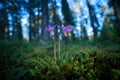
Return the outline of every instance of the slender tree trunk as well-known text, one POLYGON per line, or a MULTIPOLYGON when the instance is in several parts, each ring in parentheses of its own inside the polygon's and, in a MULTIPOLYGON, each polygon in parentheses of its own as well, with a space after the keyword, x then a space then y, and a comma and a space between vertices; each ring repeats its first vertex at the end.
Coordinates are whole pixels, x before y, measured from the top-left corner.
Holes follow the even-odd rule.
POLYGON ((111 3, 113 7, 115 12, 115 16, 116 16, 118 21, 120 21, 120 1, 118 0, 111 0, 111 3))
MULTIPOLYGON (((0 39, 3 40, 4 40, 4 32, 5 28, 3 24, 0 24, 1 28, 0 29, 0 39)), ((0 20, 0 23, 3 23, 3 20, 0 20)))
POLYGON ((41 36, 42 34, 42 40, 47 43, 49 39, 49 32, 44 30, 46 29, 45 28, 48 24, 48 19, 49 21, 48 14, 48 0, 44 0, 43 2, 42 0, 42 24, 41 22, 42 27, 42 31, 41 36))
POLYGON ((41 22, 40 24, 41 16, 40 15, 41 9, 40 11, 40 6, 38 6, 38 10, 37 23, 36 27, 37 25, 37 31, 36 29, 37 33, 37 40, 38 42, 40 38, 38 37, 40 36, 39 31, 41 22))
POLYGON ((5 20, 5 25, 4 23, 5 27, 5 39, 8 39, 9 37, 9 28, 8 24, 9 20, 8 22, 8 15, 6 10, 6 12, 5 15, 6 13, 5 20))
POLYGON ((2 24, 2 30, 0 31, 3 31, 2 35, 3 33, 2 38, 4 40, 9 38, 9 26, 8 13, 8 9, 6 7, 6 2, 3 1, 3 4, 4 8, 2 10, 3 15, 2 13, 4 21, 1 22, 4 22, 0 24, 2 24))
POLYGON ((30 14, 29 19, 29 41, 32 41, 32 9, 29 10, 29 16, 30 14))
POLYGON ((17 34, 18 39, 23 39, 22 31, 21 18, 21 14, 20 16, 21 12, 21 3, 22 2, 18 1, 18 5, 19 7, 17 11, 17 26, 18 24, 17 28, 18 26, 17 30, 18 36, 17 34))
POLYGON ((90 18, 91 24, 92 29, 93 28, 94 39, 96 39, 98 34, 98 30, 99 24, 95 13, 93 8, 90 4, 88 0, 86 0, 88 6, 90 18), (95 22, 97 25, 96 27, 94 24, 95 22))
POLYGON ((83 34, 83 37, 81 37, 85 40, 88 40, 88 37, 86 29, 84 25, 82 23, 81 28, 82 31, 81 34, 83 34))
POLYGON ((115 23, 114 24, 114 28, 116 33, 115 42, 120 43, 120 0, 111 0, 111 6, 113 6, 114 10, 114 14, 116 17, 115 23))

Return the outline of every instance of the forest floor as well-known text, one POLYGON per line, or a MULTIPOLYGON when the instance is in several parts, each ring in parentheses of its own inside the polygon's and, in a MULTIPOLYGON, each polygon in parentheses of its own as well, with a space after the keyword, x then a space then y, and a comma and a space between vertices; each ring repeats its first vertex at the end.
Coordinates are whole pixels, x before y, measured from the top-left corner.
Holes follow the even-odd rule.
POLYGON ((89 41, 80 41, 72 42, 66 45, 62 42, 61 41, 60 54, 60 60, 58 57, 58 43, 57 46, 56 50, 57 54, 57 62, 54 61, 54 49, 53 44, 48 44, 47 46, 39 44, 40 43, 33 43, 31 44, 24 40, 9 40, 7 41, 0 41, 0 80, 120 80, 120 44, 117 44, 109 42, 99 42, 94 43, 89 41))

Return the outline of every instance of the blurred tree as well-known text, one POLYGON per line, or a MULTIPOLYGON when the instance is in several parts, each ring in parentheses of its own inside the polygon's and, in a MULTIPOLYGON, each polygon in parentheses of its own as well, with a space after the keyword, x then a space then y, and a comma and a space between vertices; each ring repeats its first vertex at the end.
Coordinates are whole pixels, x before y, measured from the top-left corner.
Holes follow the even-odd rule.
POLYGON ((110 7, 111 5, 114 9, 114 12, 117 19, 117 21, 118 19, 120 24, 120 1, 118 0, 110 0, 110 7))
POLYGON ((23 38, 22 33, 21 18, 21 3, 22 5, 21 1, 17 0, 18 1, 11 0, 7 1, 9 0, 3 2, 4 7, 1 8, 5 8, 3 9, 8 12, 2 13, 6 15, 3 16, 7 18, 3 18, 3 22, 7 22, 2 25, 7 27, 5 27, 5 35, 3 31, 3 34, 7 39, 10 33, 9 32, 10 23, 12 28, 13 28, 12 33, 12 37, 16 38, 21 39, 23 38), (6 26, 7 25, 9 26, 6 26))
POLYGON ((4 40, 9 38, 9 30, 8 17, 8 12, 9 14, 8 10, 9 12, 8 8, 7 3, 5 0, 1 0, 0 2, 3 6, 1 10, 0 11, 0 29, 1 27, 0 32, 0 39, 4 40))
POLYGON ((72 13, 69 7, 67 0, 62 0, 62 12, 64 16, 65 23, 70 25, 74 25, 75 24, 73 20, 74 19, 72 15, 72 13))
POLYGON ((114 20, 111 19, 111 15, 109 15, 111 14, 107 15, 104 22, 103 27, 101 31, 101 39, 105 41, 114 41, 116 36, 114 26, 114 20))
POLYGON ((35 27, 36 25, 36 31, 35 29, 36 33, 36 35, 35 33, 37 41, 41 38, 38 37, 40 37, 39 28, 40 30, 41 18, 41 7, 42 3, 41 5, 42 2, 38 0, 37 1, 36 5, 37 7, 37 11, 38 15, 37 13, 36 18, 35 25, 36 23, 35 27))
MULTIPOLYGON (((88 40, 88 36, 86 28, 84 24, 87 24, 88 23, 85 17, 81 22, 80 20, 81 27, 80 25, 81 29, 81 38, 84 40, 88 40)), ((80 17, 84 16, 83 9, 81 8, 80 7, 81 15, 80 17)))
POLYGON ((91 24, 91 26, 93 29, 94 40, 95 39, 96 39, 98 35, 98 27, 100 27, 98 20, 96 16, 96 14, 92 5, 90 5, 90 0, 86 0, 89 12, 91 24), (96 25, 95 26, 95 24, 96 24, 96 25))
POLYGON ((29 22, 29 41, 38 40, 39 38, 39 30, 40 26, 39 28, 41 21, 40 22, 41 18, 41 14, 40 16, 41 10, 41 1, 40 0, 36 0, 32 1, 34 0, 29 0, 28 2, 24 1, 24 7, 27 11, 29 15, 29 20, 28 18, 29 22))
POLYGON ((16 29, 15 33, 17 38, 19 39, 23 39, 22 31, 21 18, 21 6, 22 4, 20 0, 18 0, 14 3, 18 5, 14 6, 16 7, 16 15, 15 13, 16 17, 15 15, 16 19, 15 22, 12 23, 16 23, 16 29))
POLYGON ((13 29, 12 30, 12 36, 10 37, 15 38, 17 37, 16 33, 17 35, 17 26, 18 28, 17 23, 17 13, 18 9, 16 3, 17 5, 16 1, 10 0, 10 2, 8 2, 12 5, 9 7, 10 12, 9 12, 11 16, 12 20, 11 18, 12 25, 11 25, 13 29))
POLYGON ((81 38, 84 40, 88 40, 88 35, 85 27, 83 23, 81 23, 81 38))
POLYGON ((32 38, 34 24, 33 22, 34 18, 34 13, 33 8, 34 10, 35 4, 34 5, 35 1, 31 0, 29 0, 28 5, 27 3, 27 8, 29 15, 29 41, 32 41, 33 40, 33 36, 32 38))
POLYGON ((58 15, 56 4, 57 3, 53 3, 52 8, 53 6, 53 18, 54 24, 61 25, 62 24, 60 19, 58 15))
POLYGON ((46 30, 45 32, 45 28, 48 24, 49 19, 48 14, 48 0, 42 0, 42 20, 41 25, 42 31, 41 36, 43 41, 47 43, 49 40, 49 34, 46 30))
POLYGON ((116 33, 116 39, 115 37, 116 42, 120 43, 120 1, 118 0, 110 0, 109 4, 111 8, 112 6, 114 10, 114 14, 116 18, 114 22, 114 26, 116 33))

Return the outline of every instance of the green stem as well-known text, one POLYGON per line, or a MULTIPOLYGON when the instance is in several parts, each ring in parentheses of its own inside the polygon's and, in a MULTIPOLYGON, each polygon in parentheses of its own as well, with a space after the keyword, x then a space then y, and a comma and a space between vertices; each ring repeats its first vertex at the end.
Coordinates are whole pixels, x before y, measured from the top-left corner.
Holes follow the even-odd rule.
POLYGON ((60 39, 59 37, 58 49, 58 56, 60 62, 60 39))
POLYGON ((56 63, 56 42, 54 37, 54 59, 56 63))

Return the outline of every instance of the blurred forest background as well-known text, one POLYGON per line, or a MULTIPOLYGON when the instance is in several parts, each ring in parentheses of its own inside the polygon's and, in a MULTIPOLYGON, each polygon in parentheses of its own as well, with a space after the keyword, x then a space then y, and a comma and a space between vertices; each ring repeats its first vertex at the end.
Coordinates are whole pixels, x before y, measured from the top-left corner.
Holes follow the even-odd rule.
MULTIPOLYGON (((120 43, 120 27, 119 29, 120 23, 120 10, 119 1, 117 0, 114 1, 110 0, 92 0, 94 1, 86 0, 39 0, 1 0, 0 3, 0 35, 1 33, 0 38, 1 40, 5 40, 14 38, 19 39, 26 39, 30 41, 35 41, 39 42, 41 39, 46 42, 49 42, 50 38, 49 39, 49 34, 46 32, 44 32, 44 28, 48 25, 57 25, 55 36, 58 36, 58 31, 60 26, 71 25, 75 28, 74 29, 71 33, 73 35, 71 36, 73 41, 74 40, 79 39, 79 40, 86 39, 86 40, 97 39, 112 41, 118 43, 120 43)), ((60 35, 61 36, 62 36, 61 32, 60 35)))
POLYGON ((120 0, 0 0, 0 79, 9 80, 119 80, 120 78, 120 20, 120 0), (66 26, 72 26, 72 31, 68 32, 66 38, 62 30, 66 26), (55 26, 53 33, 54 38, 52 38, 50 32, 45 30, 47 26, 55 26), (58 46, 58 50, 57 48, 56 44, 58 46))

